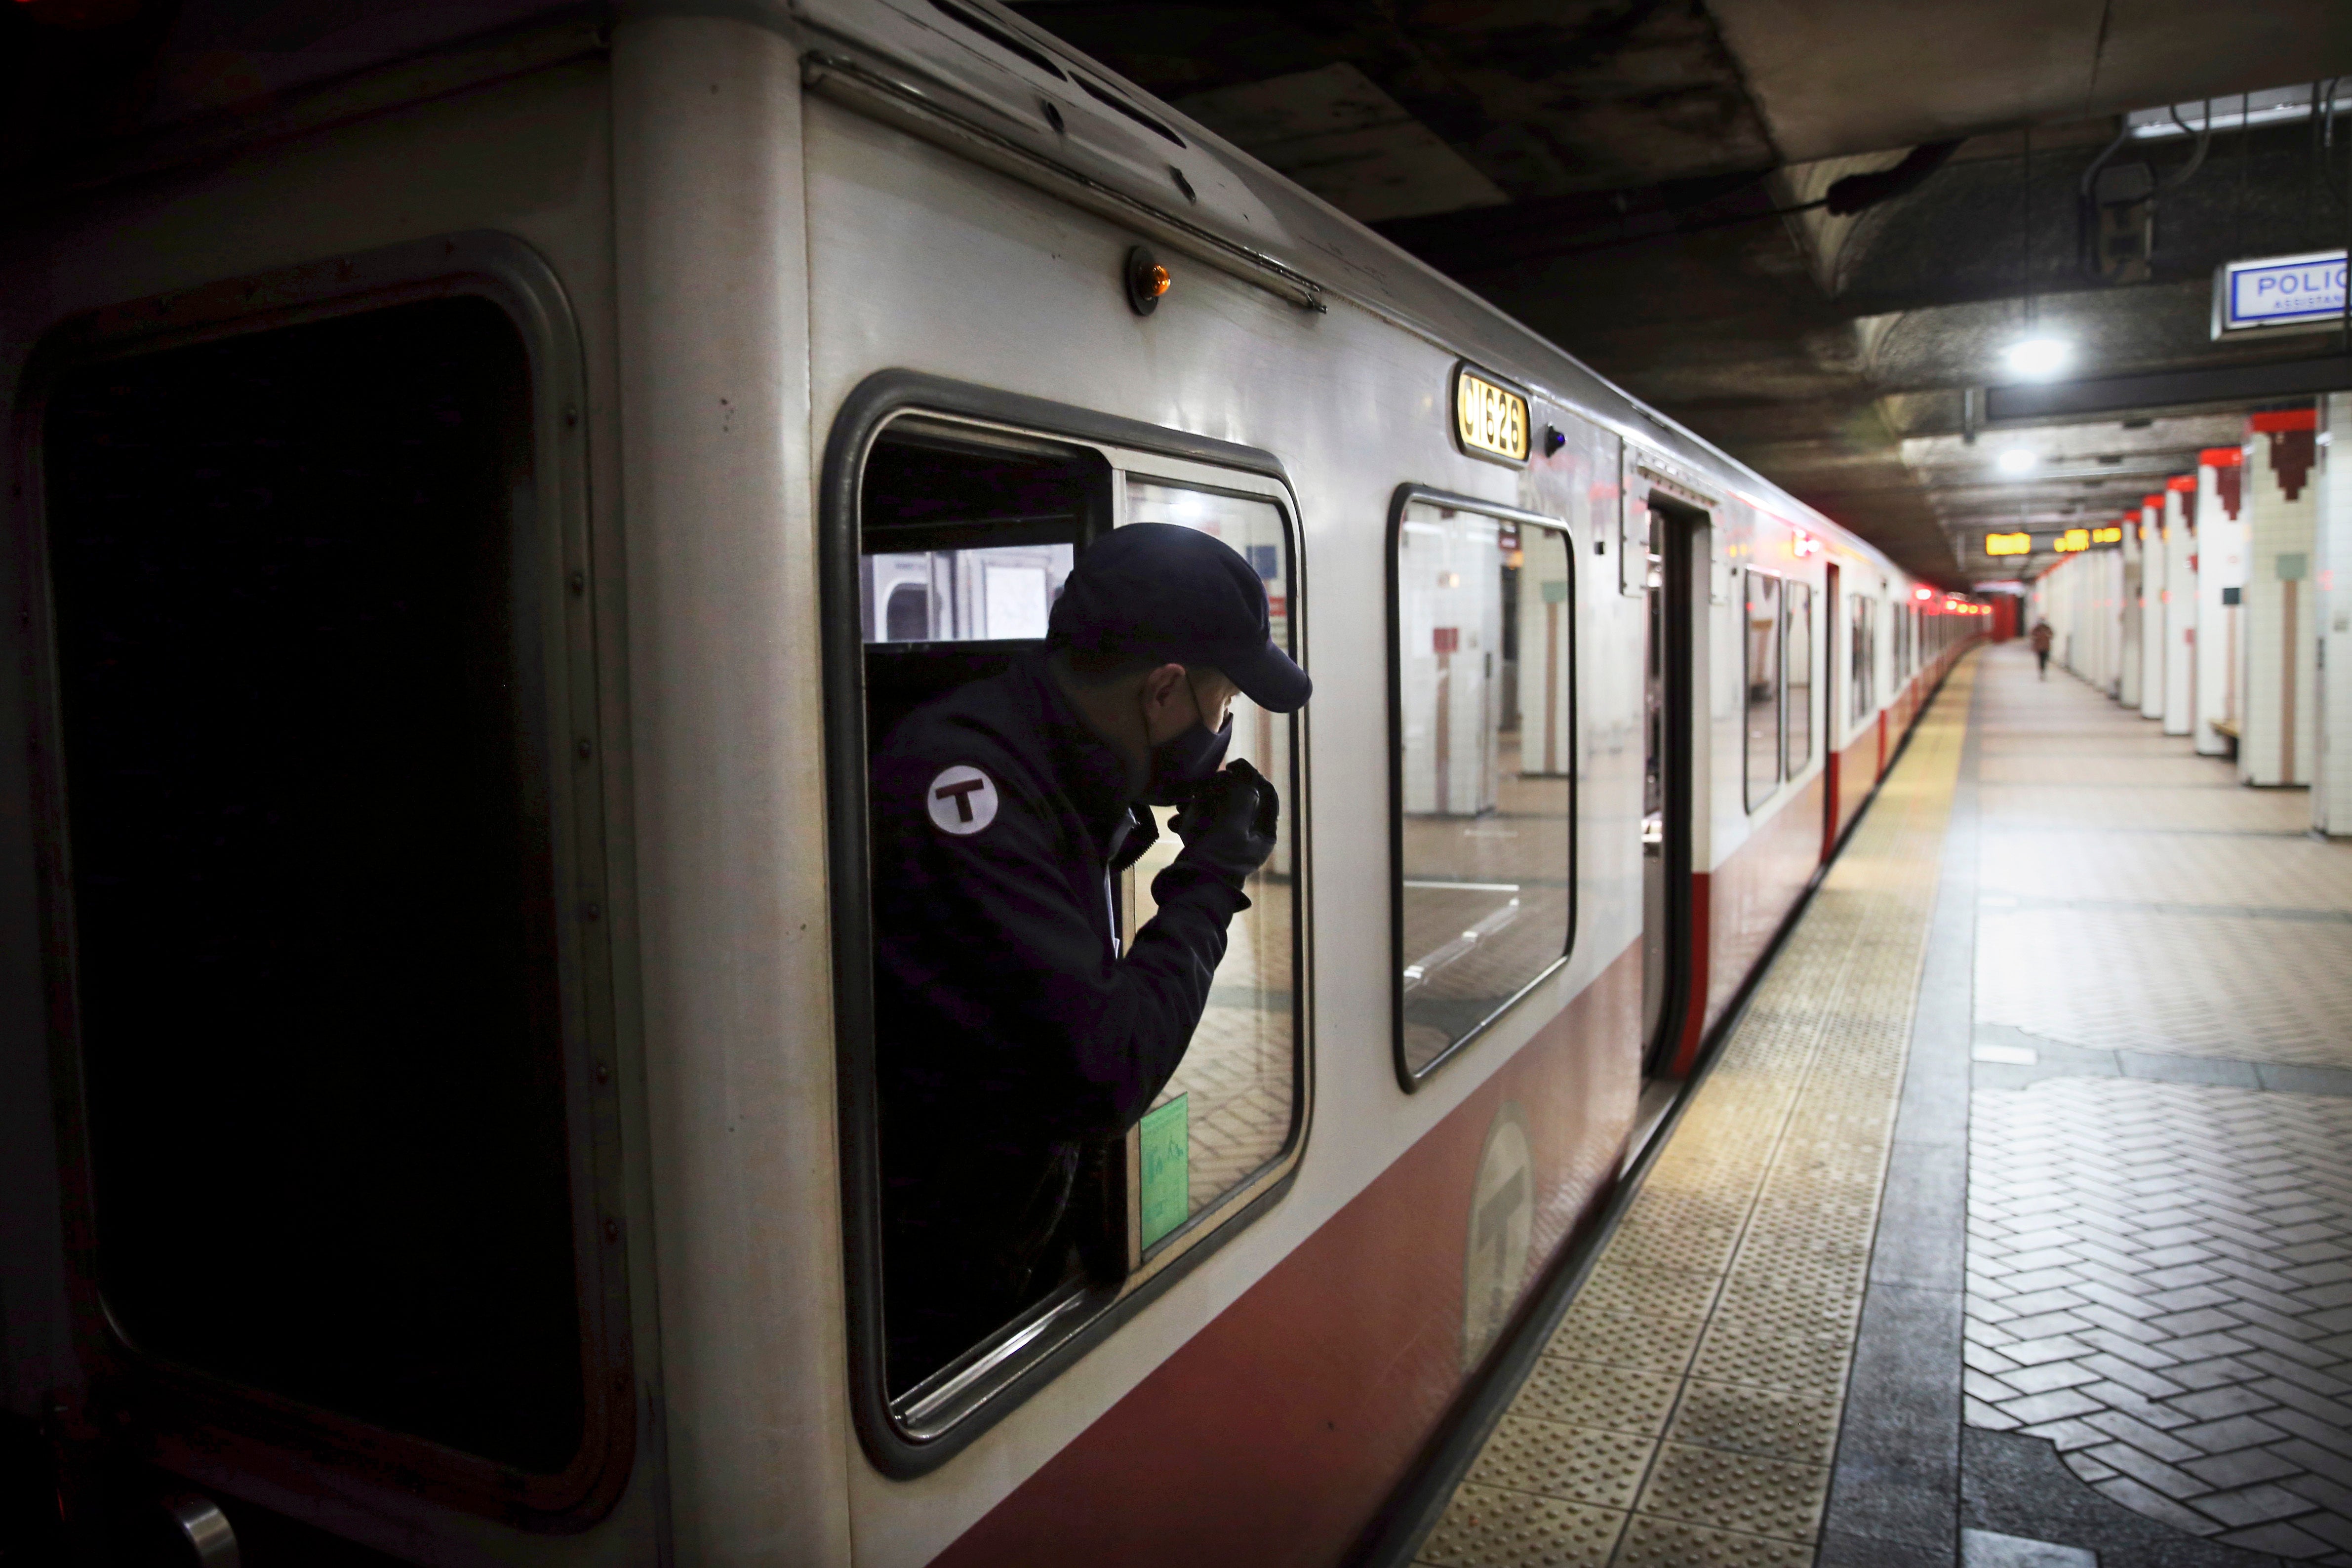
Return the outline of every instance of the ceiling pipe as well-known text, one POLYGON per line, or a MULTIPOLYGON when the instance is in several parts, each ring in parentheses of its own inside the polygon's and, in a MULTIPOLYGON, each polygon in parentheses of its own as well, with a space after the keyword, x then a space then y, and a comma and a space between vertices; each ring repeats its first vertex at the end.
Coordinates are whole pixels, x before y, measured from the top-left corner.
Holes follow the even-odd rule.
POLYGON ((1961 142, 1958 140, 1922 144, 1912 149, 1899 163, 1885 170, 1858 174, 1843 177, 1830 185, 1821 204, 1832 216, 1851 216, 1916 189, 1950 160, 1961 142))

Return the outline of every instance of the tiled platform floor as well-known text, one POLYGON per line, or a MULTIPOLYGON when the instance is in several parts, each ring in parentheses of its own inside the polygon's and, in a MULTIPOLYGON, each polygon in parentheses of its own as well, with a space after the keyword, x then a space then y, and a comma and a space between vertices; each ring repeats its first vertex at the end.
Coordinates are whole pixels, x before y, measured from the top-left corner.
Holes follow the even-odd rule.
POLYGON ((2352 1565, 2352 847, 2310 839, 2304 792, 2240 789, 2231 770, 2055 669, 2045 684, 2019 644, 1966 663, 1817 900, 1419 1560, 1427 1565, 1662 1563, 1968 1564, 1992 1547, 2115 1568, 2273 1568, 2287 1562, 2352 1565))
POLYGON ((1977 1073, 1969 1121, 1966 1418, 1972 1426, 2050 1439, 2072 1472, 2105 1497, 2187 1534, 2287 1561, 2352 1565, 2352 847, 2310 839, 2305 793, 2240 789, 2231 769, 2058 672, 2041 683, 2024 660, 2000 649, 1981 661, 1979 923, 1976 959, 1977 1073))

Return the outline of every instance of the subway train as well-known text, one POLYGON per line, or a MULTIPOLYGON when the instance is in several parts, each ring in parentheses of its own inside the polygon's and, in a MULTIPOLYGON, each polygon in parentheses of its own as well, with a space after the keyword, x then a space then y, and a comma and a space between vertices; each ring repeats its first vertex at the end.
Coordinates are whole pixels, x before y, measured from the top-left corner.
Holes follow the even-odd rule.
MULTIPOLYGON (((1601 1210, 1985 612, 1930 584, 1229 144, 989 0, 767 0, 583 13, 505 6, 276 7, 263 48, 226 4, 182 6, 137 125, 59 160, 0 241, 0 379, 11 427, 0 717, 0 1472, 12 1563, 1328 1563, 1361 1551, 1601 1210), (884 1274, 866 759, 900 714, 1037 645, 1063 577, 1093 539, 1141 520, 1206 529, 1244 556, 1317 695, 1295 716, 1239 709, 1232 748, 1276 784, 1283 821, 1178 1074, 1128 1138, 1089 1152, 1066 1265, 1020 1312, 938 1366, 891 1364, 884 1274)), ((1150 917, 1149 857, 1118 889, 1127 930, 1150 917)))

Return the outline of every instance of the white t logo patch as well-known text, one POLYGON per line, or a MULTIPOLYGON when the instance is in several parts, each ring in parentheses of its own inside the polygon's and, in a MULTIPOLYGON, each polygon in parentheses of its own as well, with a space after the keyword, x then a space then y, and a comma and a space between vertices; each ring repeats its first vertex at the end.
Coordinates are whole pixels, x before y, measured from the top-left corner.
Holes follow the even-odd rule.
POLYGON ((998 810, 998 792, 992 781, 975 766, 959 764, 944 770, 932 780, 925 795, 930 820, 942 831, 958 837, 975 834, 989 826, 998 810))

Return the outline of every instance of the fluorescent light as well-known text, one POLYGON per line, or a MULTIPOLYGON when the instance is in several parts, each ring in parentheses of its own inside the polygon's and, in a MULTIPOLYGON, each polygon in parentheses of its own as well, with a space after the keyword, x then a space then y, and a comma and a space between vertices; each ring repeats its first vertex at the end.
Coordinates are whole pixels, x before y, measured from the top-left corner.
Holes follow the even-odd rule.
POLYGON ((2038 455, 2031 449, 2021 446, 2003 449, 1998 456, 1997 466, 2001 472, 2013 475, 2024 474, 2038 466, 2038 455))
POLYGON ((2022 340, 2011 345, 2004 353, 2011 373, 2030 380, 2047 379, 2056 374, 2069 363, 2073 355, 2073 345, 2064 340, 2047 337, 2035 337, 2022 340))
POLYGON ((2352 106, 2352 100, 2332 92, 2332 101, 2315 93, 2310 83, 2132 111, 2126 121, 2134 138, 2147 139, 2198 133, 2210 127, 2216 132, 2240 130, 2245 127, 2309 118, 2315 99, 2339 114, 2352 106))

